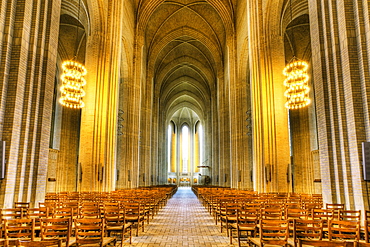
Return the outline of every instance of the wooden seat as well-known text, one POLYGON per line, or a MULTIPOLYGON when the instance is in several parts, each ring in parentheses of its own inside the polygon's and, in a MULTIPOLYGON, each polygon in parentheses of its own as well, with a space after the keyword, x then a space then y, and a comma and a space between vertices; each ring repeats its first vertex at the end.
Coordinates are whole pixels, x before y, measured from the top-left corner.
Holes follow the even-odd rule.
POLYGON ((116 244, 116 237, 104 237, 105 228, 104 225, 104 220, 101 218, 82 218, 80 219, 75 219, 75 226, 76 246, 105 246, 111 243, 116 244))
POLYGON ((250 242, 255 245, 257 246, 261 246, 261 247, 266 245, 271 246, 271 245, 276 246, 288 246, 289 228, 288 220, 261 219, 259 222, 259 238, 249 238, 250 242))

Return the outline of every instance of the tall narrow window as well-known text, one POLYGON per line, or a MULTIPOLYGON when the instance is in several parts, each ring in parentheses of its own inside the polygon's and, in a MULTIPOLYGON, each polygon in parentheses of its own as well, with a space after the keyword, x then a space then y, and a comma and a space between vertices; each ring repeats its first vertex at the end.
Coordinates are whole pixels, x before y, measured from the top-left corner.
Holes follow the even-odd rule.
POLYGON ((172 137, 172 132, 171 123, 168 127, 167 138, 168 143, 167 152, 168 168, 168 172, 171 172, 171 153, 172 149, 171 151, 172 143, 171 141, 172 137))
POLYGON ((183 168, 183 172, 186 173, 188 172, 188 157, 189 139, 189 129, 187 126, 183 126, 182 129, 182 152, 183 168))
POLYGON ((168 172, 172 172, 172 173, 176 172, 176 162, 177 156, 176 152, 177 146, 176 133, 175 128, 176 130, 176 125, 171 121, 168 127, 167 134, 167 144, 168 144, 167 148, 168 172))
POLYGON ((204 139, 203 128, 202 124, 199 124, 199 130, 198 128, 199 134, 199 159, 201 163, 200 165, 202 165, 202 162, 204 162, 203 151, 204 139))

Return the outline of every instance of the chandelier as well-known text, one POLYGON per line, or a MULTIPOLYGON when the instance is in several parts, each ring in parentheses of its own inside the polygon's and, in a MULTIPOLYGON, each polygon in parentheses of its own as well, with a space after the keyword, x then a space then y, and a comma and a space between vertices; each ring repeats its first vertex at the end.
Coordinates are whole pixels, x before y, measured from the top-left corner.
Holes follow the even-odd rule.
POLYGON ((307 73, 308 67, 308 63, 304 61, 299 60, 294 56, 290 63, 284 68, 283 73, 287 78, 285 79, 284 84, 286 90, 284 94, 287 98, 287 102, 285 103, 285 107, 289 109, 299 109, 305 107, 309 105, 311 101, 308 95, 310 89, 308 83, 309 77, 307 73))
MULTIPOLYGON (((60 87, 61 95, 59 101, 63 106, 75 109, 80 109, 84 107, 85 103, 81 100, 85 95, 83 88, 86 84, 86 81, 84 77, 87 73, 86 68, 81 64, 72 59, 73 60, 67 60, 62 63, 63 74, 61 76, 62 86, 60 87)), ((79 28, 76 24, 76 41, 75 53, 74 58, 76 58, 78 53, 78 46, 79 28)), ((79 0, 78 9, 78 22, 80 18, 81 0, 79 0)))
POLYGON ((70 108, 79 109, 84 107, 84 103, 82 99, 85 95, 83 88, 86 84, 85 76, 87 72, 86 68, 81 64, 73 60, 69 60, 62 63, 63 74, 61 75, 62 85, 60 88, 61 94, 59 101, 62 105, 70 108))

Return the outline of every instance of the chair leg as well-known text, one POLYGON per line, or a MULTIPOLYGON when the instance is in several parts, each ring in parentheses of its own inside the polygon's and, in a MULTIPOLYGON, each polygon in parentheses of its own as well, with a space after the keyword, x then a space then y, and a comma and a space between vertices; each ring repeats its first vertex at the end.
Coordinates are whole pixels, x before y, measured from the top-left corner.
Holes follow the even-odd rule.
POLYGON ((232 230, 234 229, 230 228, 230 229, 229 232, 230 230, 229 236, 230 234, 230 244, 232 244, 232 230))
POLYGON ((240 245, 240 231, 241 230, 237 229, 238 239, 238 246, 240 247, 241 243, 240 245))

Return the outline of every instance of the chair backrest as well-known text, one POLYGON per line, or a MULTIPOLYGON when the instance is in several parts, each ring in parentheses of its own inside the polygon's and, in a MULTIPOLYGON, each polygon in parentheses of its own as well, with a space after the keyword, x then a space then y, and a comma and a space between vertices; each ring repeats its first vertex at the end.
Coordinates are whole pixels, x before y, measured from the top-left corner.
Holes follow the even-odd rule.
POLYGON ((310 246, 329 247, 352 247, 354 246, 354 242, 340 241, 317 240, 299 239, 298 240, 298 247, 306 246, 310 246))
POLYGON ((284 217, 286 219, 307 219, 308 215, 306 210, 299 208, 287 208, 284 217))
POLYGON ((2 222, 5 219, 19 219, 24 217, 25 213, 25 209, 21 208, 6 208, 4 209, 0 209, 0 215, 2 222))
POLYGON ((51 240, 57 238, 66 243, 65 247, 66 246, 68 247, 70 242, 71 231, 72 227, 72 223, 71 218, 67 217, 68 218, 42 218, 41 221, 41 225, 40 236, 42 241, 51 240))
POLYGON ((138 202, 127 202, 124 207, 125 209, 126 216, 130 218, 131 220, 136 217, 138 219, 143 216, 145 212, 144 211, 140 203, 138 202))
POLYGON ((75 219, 75 228, 76 244, 77 246, 85 244, 85 245, 90 244, 100 244, 103 242, 104 230, 104 222, 102 218, 78 218, 80 219, 75 219))
POLYGON ((26 208, 24 209, 29 208, 30 204, 29 202, 15 202, 14 204, 14 208, 26 208))
POLYGON ((284 210, 280 208, 262 208, 260 214, 260 218, 263 219, 272 219, 279 220, 283 219, 284 210))
POLYGON ((239 208, 237 211, 237 228, 244 228, 242 227, 255 228, 257 231, 257 227, 259 222, 259 210, 254 208, 239 208))
POLYGON ((345 209, 344 204, 338 203, 327 203, 326 205, 326 209, 331 209, 335 211, 337 210, 340 211, 338 210, 343 210, 345 209))
POLYGON ((289 225, 287 220, 262 219, 261 219, 259 224, 260 230, 259 234, 260 236, 260 240, 262 244, 281 245, 282 245, 286 246, 289 235, 289 225))
POLYGON ((54 240, 47 241, 29 240, 16 240, 16 247, 43 247, 54 246, 62 247, 62 241, 58 239, 54 239, 54 240))
POLYGON ((104 209, 104 213, 105 225, 106 229, 109 229, 117 227, 122 227, 125 223, 125 216, 124 211, 126 210, 119 208, 118 206, 116 207, 105 207, 104 209))
POLYGON ((333 219, 334 215, 333 210, 331 209, 321 209, 313 208, 312 211, 311 215, 313 219, 317 219, 328 220, 333 219))
POLYGON ((294 219, 293 222, 293 238, 295 239, 295 243, 297 239, 310 239, 321 240, 323 235, 323 222, 322 220, 302 219, 294 219))
POLYGON ((16 239, 20 239, 22 238, 27 239, 34 240, 35 234, 35 220, 33 219, 5 219, 4 222, 4 238, 7 240, 16 239))
POLYGON ((83 206, 80 208, 79 217, 80 218, 101 218, 101 211, 99 206, 83 206))
POLYGON ((339 220, 343 220, 356 221, 360 221, 361 219, 361 210, 340 210, 339 213, 339 220))
POLYGON ((74 211, 75 210, 71 207, 58 207, 53 210, 52 215, 53 218, 70 218, 72 219, 75 214, 74 211))
POLYGON ((328 231, 328 237, 330 241, 333 240, 339 239, 344 240, 359 240, 360 238, 360 221, 351 221, 333 220, 329 220, 328 231))

